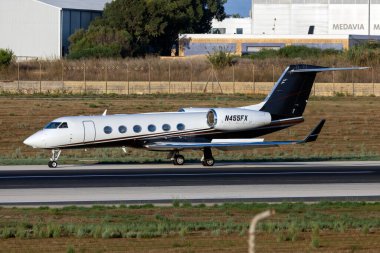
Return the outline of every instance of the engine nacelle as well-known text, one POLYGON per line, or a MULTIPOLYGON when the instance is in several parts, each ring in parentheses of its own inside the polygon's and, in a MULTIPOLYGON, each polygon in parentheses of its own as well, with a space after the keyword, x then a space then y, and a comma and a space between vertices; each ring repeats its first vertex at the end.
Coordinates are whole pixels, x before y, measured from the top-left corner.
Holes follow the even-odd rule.
POLYGON ((244 109, 232 108, 217 108, 215 109, 210 109, 207 114, 207 124, 212 128, 219 130, 227 131, 240 130, 246 130, 267 125, 271 123, 271 117, 270 113, 266 112, 257 111, 244 109))

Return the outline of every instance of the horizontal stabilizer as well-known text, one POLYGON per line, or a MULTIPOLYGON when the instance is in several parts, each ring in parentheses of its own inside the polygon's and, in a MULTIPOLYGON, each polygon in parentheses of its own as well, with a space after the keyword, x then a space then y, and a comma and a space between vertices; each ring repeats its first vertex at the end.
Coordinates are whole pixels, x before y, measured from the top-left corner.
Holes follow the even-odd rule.
POLYGON ((343 68, 312 68, 298 69, 294 69, 289 72, 294 73, 299 73, 314 72, 318 72, 335 71, 339 71, 356 70, 362 70, 369 69, 369 67, 345 67, 343 68))

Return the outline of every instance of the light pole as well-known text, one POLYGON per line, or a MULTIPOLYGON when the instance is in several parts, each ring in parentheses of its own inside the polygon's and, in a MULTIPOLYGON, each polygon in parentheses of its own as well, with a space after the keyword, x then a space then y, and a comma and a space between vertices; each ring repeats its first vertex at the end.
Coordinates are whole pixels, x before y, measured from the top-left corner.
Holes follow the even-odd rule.
POLYGON ((370 22, 371 14, 371 0, 368 0, 368 36, 372 35, 371 34, 371 20, 370 22))

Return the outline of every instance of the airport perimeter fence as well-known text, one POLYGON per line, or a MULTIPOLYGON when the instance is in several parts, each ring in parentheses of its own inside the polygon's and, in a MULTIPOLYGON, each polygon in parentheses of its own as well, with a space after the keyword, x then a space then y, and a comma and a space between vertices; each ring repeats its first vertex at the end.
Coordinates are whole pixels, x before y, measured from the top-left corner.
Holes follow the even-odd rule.
MULTIPOLYGON (((206 93, 267 94, 286 67, 278 65, 244 63, 231 66, 221 69, 215 69, 206 61, 176 60, 154 61, 142 60, 129 62, 117 61, 91 61, 40 61, 18 62, 5 69, 0 70, 0 92, 44 93, 88 93, 103 94, 107 93, 124 94, 184 93, 206 93)), ((359 96, 380 95, 380 67, 375 67, 367 70, 339 71, 327 72, 318 74, 313 88, 312 95, 323 96, 344 95, 359 96)))

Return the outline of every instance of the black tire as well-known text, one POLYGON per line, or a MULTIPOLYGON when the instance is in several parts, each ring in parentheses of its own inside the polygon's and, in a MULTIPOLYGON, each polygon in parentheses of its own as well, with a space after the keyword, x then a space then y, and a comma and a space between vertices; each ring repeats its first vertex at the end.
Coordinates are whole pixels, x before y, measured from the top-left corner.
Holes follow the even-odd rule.
POLYGON ((175 165, 184 165, 185 161, 185 159, 182 155, 178 155, 174 157, 175 165))
POLYGON ((52 168, 57 168, 58 164, 56 161, 49 161, 48 164, 49 167, 52 168))
POLYGON ((202 161, 202 165, 205 166, 212 166, 216 163, 215 162, 214 158, 208 158, 210 159, 205 159, 202 161))

